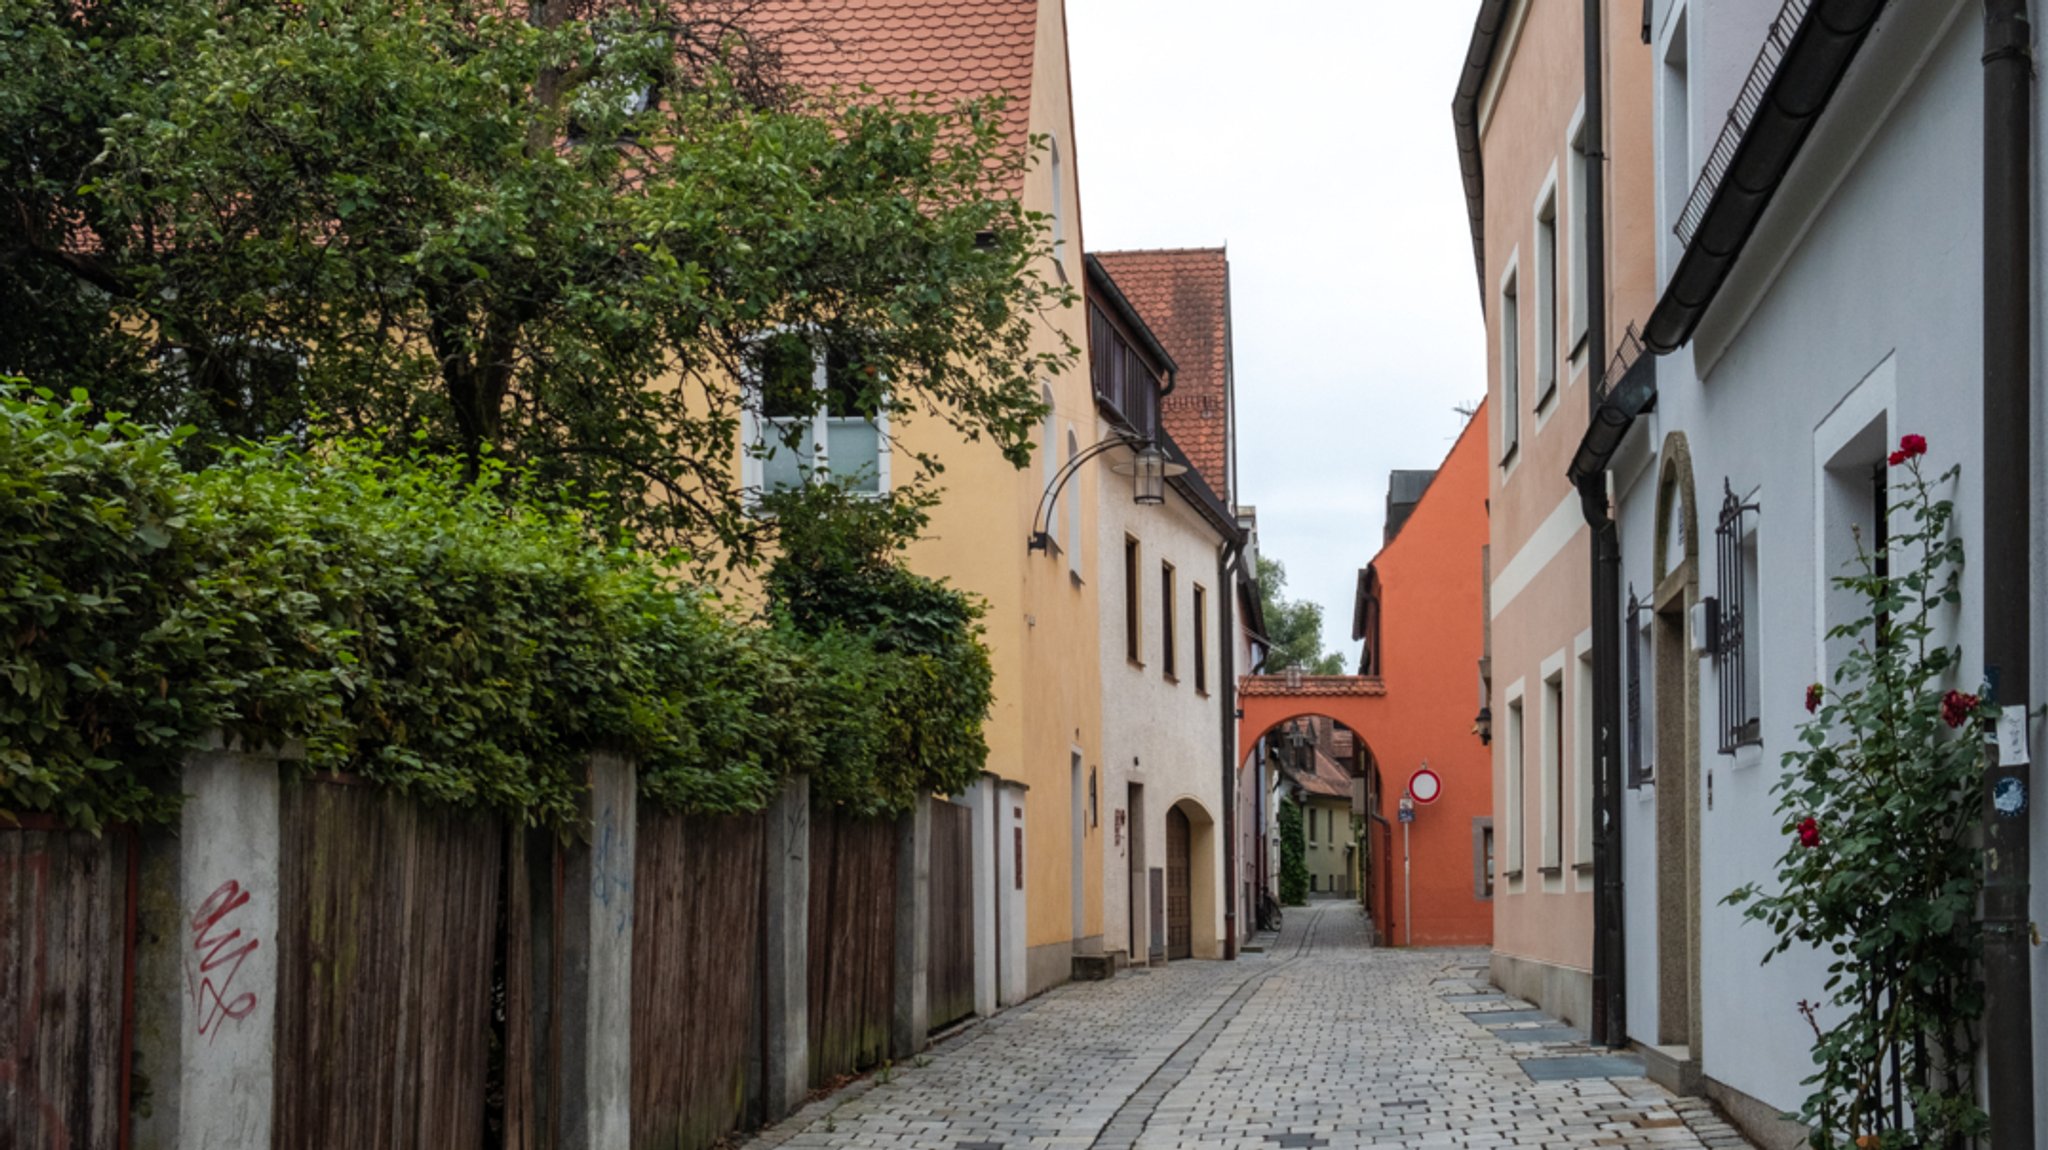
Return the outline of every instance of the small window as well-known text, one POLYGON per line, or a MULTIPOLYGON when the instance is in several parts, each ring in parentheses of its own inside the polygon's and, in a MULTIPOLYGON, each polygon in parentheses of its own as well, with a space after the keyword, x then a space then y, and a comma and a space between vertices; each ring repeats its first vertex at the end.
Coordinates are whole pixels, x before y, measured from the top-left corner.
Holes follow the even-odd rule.
POLYGON ((1142 667, 1141 552, 1139 542, 1127 535, 1124 550, 1125 574, 1125 607, 1127 660, 1142 667))
POLYGON ((1757 503, 1743 501, 1724 480, 1725 495, 1717 532, 1718 610, 1718 673, 1720 702, 1721 754, 1733 754, 1739 747, 1760 743, 1760 669, 1757 657, 1757 625, 1754 615, 1758 592, 1757 503))
POLYGON ((1495 882, 1495 861, 1494 832, 1491 818, 1482 817, 1473 819, 1473 874, 1475 899, 1488 900, 1493 897, 1495 882))
POLYGON ((1312 843, 1318 842, 1317 823, 1317 810, 1311 806, 1307 811, 1306 825, 1307 829, 1307 842, 1312 843))
MULTIPOLYGON (((1039 441, 1043 475, 1041 488, 1050 491, 1056 481, 1060 465, 1057 452, 1056 412, 1053 392, 1049 386, 1042 386, 1041 400, 1045 410, 1039 441)), ((1055 549, 1059 548, 1061 528, 1058 503, 1056 498, 1053 505, 1047 509, 1046 531, 1055 549)))
POLYGON ((1644 667, 1651 662, 1650 655, 1653 636, 1650 613, 1631 586, 1622 640, 1625 651, 1627 726, 1627 786, 1636 789, 1655 780, 1651 753, 1654 746, 1654 736, 1649 726, 1654 712, 1649 680, 1645 678, 1644 667))
POLYGON ((1562 844, 1561 840, 1563 803, 1561 772, 1564 748, 1564 684, 1562 675, 1558 673, 1543 682, 1543 742, 1540 762, 1541 788, 1540 867, 1548 873, 1561 868, 1562 844))
POLYGON ((1519 316, 1517 278, 1512 271, 1502 289, 1500 312, 1500 374, 1502 382, 1502 439, 1501 460, 1503 467, 1512 459, 1518 446, 1520 403, 1519 316))
POLYGON ((1593 691, 1594 673, 1591 651, 1577 659, 1573 684, 1574 742, 1572 782, 1573 836, 1572 863, 1579 868, 1590 867, 1593 862, 1593 834, 1595 822, 1593 772, 1595 753, 1593 731, 1593 691))
POLYGON ((1309 874, 1310 884, 1310 893, 1318 893, 1319 875, 1315 873, 1309 874))
POLYGON ((828 478, 850 490, 878 493, 887 489, 889 464, 882 400, 873 387, 858 383, 862 373, 847 354, 821 348, 799 333, 782 333, 761 340, 753 349, 748 366, 748 431, 746 486, 762 493, 783 490, 817 478, 828 478))
POLYGON ((1064 164, 1058 139, 1054 136, 1050 141, 1050 170, 1052 185, 1051 237, 1053 258, 1059 275, 1066 279, 1065 260, 1066 231, 1065 226, 1064 164))
MULTIPOLYGON (((1570 147, 1570 192, 1572 211, 1570 219, 1568 282, 1569 317, 1567 346, 1576 349, 1587 336, 1589 325, 1588 285, 1592 182, 1598 169, 1590 162, 1586 139, 1586 127, 1582 121, 1572 136, 1570 147)), ((1595 362, 1592 366, 1596 374, 1601 365, 1595 362)))
POLYGON ((1536 409, 1542 412, 1555 397, 1557 388, 1560 328, 1557 311, 1559 277, 1556 192, 1553 188, 1538 210, 1536 225, 1536 274, 1538 294, 1534 319, 1536 338, 1536 409))
POLYGON ((1177 680, 1176 624, 1176 594, 1175 569, 1171 563, 1161 562, 1161 613, 1163 676, 1169 680, 1177 680))
POLYGON ((1193 620, 1192 639, 1193 673, 1195 688, 1198 692, 1206 694, 1208 689, 1207 664, 1207 592, 1200 584, 1192 587, 1192 609, 1193 620))
POLYGON ((1507 872, 1511 877, 1522 875, 1524 856, 1523 841, 1526 836, 1524 797, 1524 700, 1517 698, 1508 704, 1507 736, 1504 749, 1508 815, 1507 840, 1507 872))
MULTIPOLYGON (((1081 574, 1082 535, 1081 518, 1082 500, 1076 492, 1067 501, 1066 515, 1067 527, 1065 544, 1070 573, 1078 578, 1081 574)), ((1078 439, 1072 430, 1067 433, 1065 460, 1070 466, 1078 453, 1078 439)))

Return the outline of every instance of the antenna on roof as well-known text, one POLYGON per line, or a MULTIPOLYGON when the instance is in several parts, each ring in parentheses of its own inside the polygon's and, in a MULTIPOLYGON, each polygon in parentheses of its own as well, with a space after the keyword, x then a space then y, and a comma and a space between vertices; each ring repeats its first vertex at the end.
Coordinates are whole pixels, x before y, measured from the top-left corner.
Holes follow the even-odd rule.
POLYGON ((1477 401, 1453 405, 1453 409, 1461 418, 1461 423, 1468 423, 1475 416, 1479 406, 1477 401))

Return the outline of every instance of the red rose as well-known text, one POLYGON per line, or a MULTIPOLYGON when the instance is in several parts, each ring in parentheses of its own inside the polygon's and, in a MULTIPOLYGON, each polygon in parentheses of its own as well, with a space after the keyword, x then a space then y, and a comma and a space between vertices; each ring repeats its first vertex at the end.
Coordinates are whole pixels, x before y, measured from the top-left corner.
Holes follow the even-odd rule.
POLYGON ((1798 824, 1797 829, 1798 838, 1802 846, 1810 849, 1819 845, 1820 837, 1817 821, 1811 817, 1807 817, 1798 824))
POLYGON ((1888 457, 1888 464, 1894 467, 1898 466, 1905 462, 1909 457, 1903 450, 1894 450, 1888 457))
POLYGON ((1961 727, 1979 705, 1980 699, 1977 695, 1951 690, 1943 698, 1941 708, 1943 721, 1952 728, 1961 727))
POLYGON ((1822 683, 1813 683, 1807 689, 1805 703, 1807 711, 1811 713, 1816 712, 1823 698, 1824 690, 1822 683))
POLYGON ((1925 454, 1927 450, 1927 442, 1924 436, 1917 434, 1906 434, 1901 438, 1898 450, 1894 451, 1888 458, 1889 465, 1896 466, 1908 460, 1925 454))

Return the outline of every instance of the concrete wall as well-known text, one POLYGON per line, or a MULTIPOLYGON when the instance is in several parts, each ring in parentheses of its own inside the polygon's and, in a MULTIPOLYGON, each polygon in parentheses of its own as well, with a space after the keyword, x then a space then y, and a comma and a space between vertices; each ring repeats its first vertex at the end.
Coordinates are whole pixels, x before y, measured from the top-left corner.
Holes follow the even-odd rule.
MULTIPOLYGON (((1150 910, 1147 882, 1132 879, 1132 869, 1166 868, 1166 811, 1180 803, 1190 814, 1193 854, 1209 860, 1194 881, 1194 952, 1201 957, 1220 954, 1224 925, 1221 822, 1223 808, 1221 683, 1222 599, 1233 589, 1217 585, 1217 552, 1222 537, 1177 490, 1169 490, 1162 506, 1135 506, 1128 485, 1111 485, 1103 490, 1093 548, 1102 560, 1098 642, 1103 695, 1102 856, 1100 889, 1103 947, 1144 963, 1150 910), (1126 538, 1139 541, 1140 661, 1128 659, 1124 567, 1126 538), (1174 566, 1176 675, 1168 678, 1163 666, 1162 563, 1174 566), (1195 630, 1205 631, 1204 689, 1197 690, 1195 630), (1127 799, 1133 784, 1144 787, 1145 802, 1135 824, 1127 799), (1194 617, 1194 588, 1204 589, 1204 617, 1194 617), (1139 936, 1134 946, 1129 925, 1135 920, 1139 936)), ((1114 433, 1109 421, 1098 419, 1092 435, 1098 440, 1114 433)), ((1129 459, 1130 453, 1120 448, 1103 457, 1103 464, 1129 459)))
MULTIPOLYGON (((1698 854, 1699 987, 1692 1049, 1708 1079, 1770 1107, 1795 1109, 1811 1066, 1806 1042, 1783 1040, 1799 1029, 1798 1001, 1824 998, 1825 957, 1800 948, 1760 965, 1774 939, 1719 900, 1745 882, 1769 885, 1786 843, 1770 790, 1804 713, 1803 688, 1828 675, 1829 589, 1846 531, 1826 468, 1839 451, 1874 464, 1903 431, 1925 434, 1935 470, 1960 461, 1957 526, 1975 558, 1981 421, 1972 393, 1980 373, 1980 35, 1974 5, 1944 1, 1894 8, 1871 40, 1692 344, 1660 362, 1658 410, 1638 423, 1618 464, 1625 580, 1640 591, 1652 584, 1660 478, 1682 461, 1673 454, 1682 441, 1696 495, 1700 595, 1718 595, 1713 532, 1725 485, 1757 503, 1760 602, 1755 602, 1763 744, 1720 755, 1715 662, 1697 659, 1698 854)), ((1661 966, 1656 874, 1685 864, 1669 837, 1660 839, 1655 786, 1624 796, 1630 1034, 1652 1042, 1672 966, 1661 966)), ((1695 72, 1712 77, 1747 67, 1763 37, 1752 5, 1693 5, 1689 14, 1695 72)), ((1963 609, 1946 622, 1964 654, 1955 685, 1971 690, 1979 683, 1977 582, 1966 577, 1963 609)), ((1692 134, 1709 141, 1727 107, 1693 100, 1692 134)), ((1665 791, 1675 783, 1659 762, 1665 791)))

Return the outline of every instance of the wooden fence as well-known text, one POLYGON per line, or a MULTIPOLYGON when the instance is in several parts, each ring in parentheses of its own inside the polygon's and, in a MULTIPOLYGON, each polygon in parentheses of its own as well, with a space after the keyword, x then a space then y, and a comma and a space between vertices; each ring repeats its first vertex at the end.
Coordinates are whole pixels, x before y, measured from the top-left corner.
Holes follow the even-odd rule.
MULTIPOLYGON (((574 1097, 565 1098, 578 1010, 563 988, 578 957, 565 931, 565 902, 587 896, 565 878, 565 857, 582 847, 478 813, 431 808, 372 784, 287 770, 276 794, 276 941, 261 943, 276 977, 263 1006, 275 1012, 268 1115, 272 1147, 543 1149, 555 1145, 574 1097)), ((117 827, 96 838, 45 820, 0 829, 0 1146, 125 1147, 147 1097, 180 1089, 176 1067, 155 1066, 131 1113, 138 942, 169 928, 181 943, 210 908, 232 915, 236 891, 144 915, 138 909, 161 848, 117 827)), ((767 1069, 767 816, 692 818, 647 809, 636 824, 631 949, 630 1145, 638 1150, 701 1150, 764 1119, 767 1069)), ((809 1077, 814 1086, 879 1065, 891 1050, 900 821, 856 819, 814 808, 810 822, 806 974, 809 1077)), ((974 1013, 972 811, 935 800, 931 819, 929 1000, 932 1025, 943 1026, 974 1013)))
POLYGON ((974 968, 974 892, 972 880, 972 809, 936 798, 932 803, 929 870, 929 949, 927 969, 927 997, 930 1025, 935 1029, 973 1015, 975 1007, 974 968))
POLYGON ((482 1142, 491 1029, 493 966, 499 932, 503 831, 495 820, 473 814, 429 810, 380 788, 310 779, 286 783, 281 799, 280 936, 273 1145, 277 1147, 474 1147, 482 1142))
POLYGON ((811 825, 808 967, 809 1047, 813 1087, 879 1063, 887 1055, 893 1012, 894 968, 894 925, 898 831, 895 822, 855 819, 828 809, 813 809, 811 825))
POLYGON ((756 1119, 763 1040, 758 997, 762 956, 764 818, 688 818, 643 809, 639 819, 634 899, 632 1146, 652 1150, 703 1150, 725 1134, 756 1119))
POLYGON ((56 829, 50 823, 26 823, 0 830, 0 1145, 68 1150, 125 1144, 127 1123, 128 1027, 132 1004, 134 938, 135 840, 125 832, 110 829, 101 837, 56 829))

